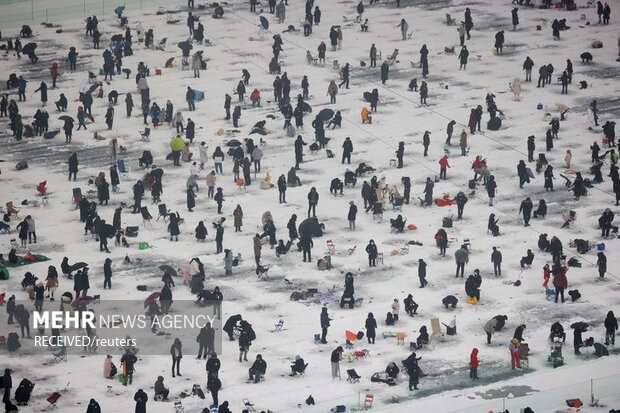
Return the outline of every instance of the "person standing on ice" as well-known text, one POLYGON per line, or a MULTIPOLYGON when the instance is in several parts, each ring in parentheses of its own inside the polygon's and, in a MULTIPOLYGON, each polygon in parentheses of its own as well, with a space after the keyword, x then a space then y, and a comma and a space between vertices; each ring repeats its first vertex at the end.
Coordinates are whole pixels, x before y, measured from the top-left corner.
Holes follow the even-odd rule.
POLYGON ((531 197, 528 197, 520 203, 519 213, 522 213, 523 215, 524 226, 526 227, 530 226, 529 222, 531 218, 531 214, 533 207, 533 203, 530 198, 531 197))
POLYGON ((512 12, 511 10, 512 19, 513 31, 516 31, 519 24, 518 9, 519 8, 513 8, 512 12))
POLYGON ((448 124, 446 129, 447 137, 446 141, 444 142, 448 145, 451 146, 451 141, 452 135, 454 131, 454 125, 457 123, 453 120, 451 120, 448 124))
POLYGON ((495 277, 497 277, 501 276, 501 271, 502 255, 500 251, 495 246, 492 248, 491 261, 493 264, 495 277))
POLYGON ((531 82, 531 76, 532 68, 534 67, 534 63, 532 59, 528 56, 527 55, 526 59, 523 64, 523 70, 525 70, 525 82, 531 82))
POLYGON ((460 277, 463 278, 464 274, 465 265, 469 262, 469 252, 463 244, 455 253, 456 272, 455 279, 459 276, 460 271, 460 277))
POLYGON ((512 371, 516 368, 521 369, 520 356, 519 346, 520 344, 519 340, 515 338, 513 338, 510 343, 509 346, 509 350, 511 357, 511 361, 512 371))
POLYGON ((316 218, 316 207, 318 204, 319 199, 319 195, 317 192, 315 187, 312 187, 310 191, 307 196, 308 202, 308 217, 310 217, 310 213, 312 212, 312 216, 316 218))
POLYGON ((349 229, 351 230, 355 230, 355 225, 356 217, 358 209, 354 202, 355 201, 350 201, 349 204, 350 205, 349 210, 347 217, 347 219, 349 223, 349 229))
POLYGON ((497 55, 501 55, 503 51, 503 47, 505 40, 504 33, 503 29, 502 31, 497 32, 495 36, 495 45, 494 43, 495 50, 497 55))
POLYGON ((385 84, 388 79, 389 75, 389 65, 387 61, 384 61, 381 66, 381 76, 380 76, 382 84, 385 84))
POLYGON ((111 130, 113 126, 114 116, 114 109, 112 105, 111 103, 107 109, 105 116, 105 120, 107 127, 108 130, 111 130))
POLYGON ((148 395, 141 389, 140 389, 135 393, 134 398, 135 403, 136 401, 135 412, 136 413, 147 413, 146 410, 146 404, 148 400, 148 395))
POLYGON ((530 178, 528 174, 527 168, 525 162, 522 160, 520 160, 517 166, 517 171, 519 179, 519 188, 523 190, 523 185, 530 182, 530 178))
POLYGON ((403 18, 399 24, 396 27, 400 29, 402 40, 406 40, 409 27, 409 26, 405 19, 403 18))
POLYGON ((470 40, 471 38, 470 32, 471 30, 474 26, 473 20, 471 16, 471 12, 469 8, 466 8, 464 14, 464 19, 465 29, 467 36, 467 40, 470 40))
POLYGON ((489 206, 493 206, 493 200, 496 194, 496 190, 497 186, 494 175, 490 175, 485 185, 489 199, 489 206))
POLYGON ((460 42, 460 46, 463 47, 465 44, 466 27, 464 23, 457 28, 457 30, 459 37, 460 42))
POLYGON ((460 65, 459 70, 463 69, 465 71, 466 67, 468 60, 469 52, 466 46, 464 44, 458 56, 460 63, 460 65))
POLYGON ((473 348, 471 353, 470 356, 470 371, 469 375, 470 379, 474 380, 478 380, 477 370, 479 366, 479 362, 478 355, 479 351, 477 348, 473 348))
POLYGON ((323 344, 327 344, 327 340, 326 339, 331 320, 328 313, 327 307, 324 306, 321 311, 320 319, 320 323, 322 332, 321 337, 321 343, 323 344))
POLYGON ((340 370, 340 360, 342 359, 342 355, 344 351, 342 347, 343 346, 339 346, 334 350, 332 351, 330 359, 331 363, 332 379, 337 379, 335 378, 341 379, 340 370))
POLYGON ((377 246, 376 245, 373 239, 370 239, 368 244, 366 248, 366 251, 368 255, 369 266, 372 267, 376 267, 376 261, 378 254, 377 246))

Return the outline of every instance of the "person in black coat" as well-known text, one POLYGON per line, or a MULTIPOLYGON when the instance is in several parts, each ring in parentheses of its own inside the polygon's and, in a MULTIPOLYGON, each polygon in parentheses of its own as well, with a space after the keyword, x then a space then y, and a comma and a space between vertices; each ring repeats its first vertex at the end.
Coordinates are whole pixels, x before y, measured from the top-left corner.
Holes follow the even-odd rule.
POLYGON ((377 323, 372 312, 369 312, 367 318, 365 322, 366 333, 367 339, 369 344, 375 344, 376 332, 377 327, 377 323))
POLYGON ((535 137, 536 136, 532 135, 527 138, 527 141, 528 162, 534 162, 534 152, 536 147, 535 144, 535 137))
POLYGON ((530 182, 530 178, 529 178, 526 165, 524 161, 520 160, 517 167, 517 171, 519 179, 519 185, 520 189, 523 189, 523 185, 530 182))
POLYGON ((303 358, 301 358, 298 354, 295 358, 295 360, 291 366, 291 374, 289 374, 290 377, 294 376, 299 373, 300 374, 302 374, 305 370, 307 366, 303 358))
POLYGON ((351 162, 351 154, 353 151, 353 145, 351 141, 350 137, 346 137, 345 141, 344 141, 342 146, 343 150, 342 157, 342 164, 344 164, 346 160, 349 165, 351 162))
POLYGON ((112 262, 110 258, 106 258, 103 268, 104 276, 104 283, 103 287, 105 290, 107 286, 110 290, 111 288, 112 268, 111 267, 112 262))
POLYGON ((427 178, 424 190, 425 197, 424 201, 427 206, 431 206, 433 203, 433 192, 434 184, 429 176, 427 178))
POLYGON ((99 404, 96 400, 91 398, 89 403, 87 409, 86 413, 101 413, 101 409, 99 404))
POLYGON ((180 231, 179 226, 180 216, 176 213, 171 213, 170 215, 169 213, 169 218, 168 231, 170 235, 170 240, 171 242, 174 238, 177 242, 178 240, 178 236, 180 235, 180 231))
POLYGON ((497 54, 502 54, 504 41, 505 41, 504 34, 504 30, 497 32, 495 36, 495 43, 494 47, 497 54))
POLYGON ((289 236, 290 240, 294 240, 294 239, 298 238, 298 234, 296 226, 296 221, 297 217, 296 214, 292 214, 292 215, 287 224, 287 228, 289 231, 289 236))
POLYGON ((186 128, 186 139, 190 141, 190 144, 193 143, 193 139, 195 138, 195 124, 190 117, 189 119, 188 117, 186 128))
POLYGON ((381 69, 381 80, 382 84, 385 84, 388 79, 389 75, 389 65, 387 61, 384 61, 381 66, 380 71, 381 69))
POLYGON ((350 205, 349 210, 347 217, 347 219, 349 223, 349 229, 351 230, 355 230, 355 226, 356 216, 358 209, 354 202, 355 201, 350 201, 349 204, 350 205))
POLYGON ((47 85, 43 80, 40 84, 39 88, 34 91, 36 94, 36 92, 40 92, 40 99, 42 103, 42 106, 45 106, 48 100, 48 90, 47 85))
POLYGON ((104 176, 100 181, 97 186, 97 193, 98 195, 99 205, 108 205, 109 197, 110 199, 109 190, 109 185, 104 176))
POLYGON ((74 152, 70 157, 68 161, 69 167, 69 181, 73 175, 73 179, 75 182, 77 175, 79 162, 78 160, 77 153, 74 152))
POLYGON ((148 395, 141 389, 140 389, 135 393, 134 397, 134 401, 136 401, 135 412, 136 413, 146 413, 146 404, 148 400, 148 395))
POLYGON ((463 211, 464 211, 464 207, 468 200, 467 196, 461 191, 460 190, 454 200, 456 202, 457 206, 457 220, 458 220, 462 219, 463 211))
POLYGON ((413 298, 412 294, 408 294, 408 295, 403 301, 405 308, 406 313, 411 316, 415 315, 419 306, 418 305, 413 299, 413 298))
POLYGON ((218 254, 222 252, 223 250, 223 243, 224 229, 222 225, 221 224, 216 227, 215 243, 216 241, 216 253, 218 254))
POLYGON ((531 213, 533 208, 533 204, 529 196, 526 199, 521 202, 519 210, 519 213, 522 213, 523 215, 524 226, 526 227, 530 226, 529 222, 531 218, 531 213))
POLYGON ((523 333, 526 328, 526 324, 522 324, 516 327, 513 337, 514 338, 516 338, 520 342, 524 341, 523 337, 523 333))
POLYGON ((460 63, 459 71, 461 69, 466 69, 466 66, 468 61, 469 51, 468 51, 466 46, 464 44, 458 56, 460 63))
POLYGON ((223 191, 222 187, 218 187, 215 194, 213 199, 216 201, 217 205, 217 212, 218 214, 222 214, 222 206, 224 198, 223 191))
POLYGON ((474 275, 470 275, 467 279, 465 283, 465 290, 466 294, 470 297, 475 297, 479 302, 480 298, 480 292, 478 282, 475 276, 474 275))
POLYGON ((266 374, 267 365, 260 354, 258 354, 254 362, 249 370, 249 380, 253 380, 255 384, 256 383, 260 382, 261 378, 266 374))
POLYGON ((204 242, 208 233, 203 221, 200 221, 197 226, 195 230, 195 235, 196 239, 200 242, 204 242))
POLYGON ((193 186, 188 186, 186 191, 187 199, 187 207, 189 212, 193 212, 193 208, 195 207, 195 200, 196 196, 194 192, 193 186))
POLYGON ((144 187, 142 183, 142 181, 137 181, 134 185, 132 189, 133 191, 133 195, 134 203, 132 211, 135 214, 139 212, 141 208, 141 205, 142 197, 144 193, 144 187))
POLYGON ((277 184, 279 195, 279 203, 286 203, 286 191, 287 187, 286 178, 283 173, 278 179, 277 184))
POLYGON ((376 265, 376 261, 378 254, 377 246, 376 245, 373 239, 372 238, 366 248, 366 252, 368 253, 368 259, 370 268, 371 267, 375 267, 376 265))
POLYGON ((313 246, 313 242, 311 237, 306 235, 302 235, 299 242, 303 255, 303 262, 312 262, 311 257, 311 250, 313 246))
POLYGON ((420 288, 424 288, 428 283, 426 280, 426 272, 427 264, 421 257, 418 262, 418 275, 420 282, 420 288))

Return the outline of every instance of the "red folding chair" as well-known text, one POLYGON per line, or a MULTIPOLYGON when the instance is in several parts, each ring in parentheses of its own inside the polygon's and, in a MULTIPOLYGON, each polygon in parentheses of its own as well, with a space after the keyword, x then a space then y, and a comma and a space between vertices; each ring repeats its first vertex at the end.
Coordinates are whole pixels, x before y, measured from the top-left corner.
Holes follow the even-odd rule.
POLYGON ((54 392, 46 399, 53 409, 54 408, 55 408, 58 400, 61 396, 61 394, 57 392, 54 392))

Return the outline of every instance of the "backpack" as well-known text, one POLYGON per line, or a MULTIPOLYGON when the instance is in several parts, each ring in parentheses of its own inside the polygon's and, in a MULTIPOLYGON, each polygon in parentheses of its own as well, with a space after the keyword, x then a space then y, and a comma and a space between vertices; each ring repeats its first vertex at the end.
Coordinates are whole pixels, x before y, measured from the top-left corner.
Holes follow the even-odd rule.
POLYGON ((19 171, 23 170, 28 168, 28 164, 24 159, 23 161, 19 161, 15 166, 15 169, 19 171))

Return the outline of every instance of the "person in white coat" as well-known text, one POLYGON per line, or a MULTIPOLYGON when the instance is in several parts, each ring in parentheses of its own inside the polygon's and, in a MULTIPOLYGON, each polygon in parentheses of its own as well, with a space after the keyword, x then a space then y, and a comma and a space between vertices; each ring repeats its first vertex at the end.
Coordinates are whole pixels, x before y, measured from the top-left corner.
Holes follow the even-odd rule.
POLYGON ((510 87, 514 95, 514 100, 519 101, 520 99, 520 94, 522 89, 521 86, 521 82, 520 78, 516 77, 513 81, 510 87))
POLYGON ((201 142, 200 146, 199 147, 200 169, 204 169, 204 165, 208 162, 208 148, 205 142, 201 142))
POLYGON ((400 304, 398 299, 394 299, 394 300, 391 306, 393 318, 394 318, 394 321, 398 321, 399 318, 400 304))
POLYGON ((587 116, 588 128, 589 130, 593 130, 593 129, 596 125, 594 112, 590 106, 587 111, 587 116))
POLYGON ((198 162, 193 162, 191 166, 190 167, 190 175, 194 177, 195 179, 199 179, 200 175, 201 168, 200 167, 197 163, 198 162))

